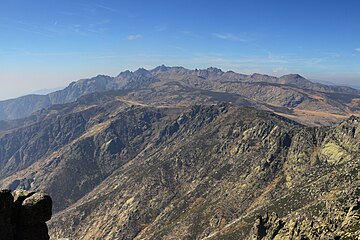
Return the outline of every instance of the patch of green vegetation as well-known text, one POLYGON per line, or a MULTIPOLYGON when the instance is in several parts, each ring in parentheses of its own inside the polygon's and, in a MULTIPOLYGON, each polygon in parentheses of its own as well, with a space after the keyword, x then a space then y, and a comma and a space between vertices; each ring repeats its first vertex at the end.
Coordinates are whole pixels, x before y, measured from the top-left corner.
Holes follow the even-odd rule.
POLYGON ((343 160, 350 160, 351 158, 346 152, 346 151, 336 144, 332 142, 329 142, 325 144, 321 150, 321 154, 325 156, 330 163, 335 163, 339 162, 343 160))

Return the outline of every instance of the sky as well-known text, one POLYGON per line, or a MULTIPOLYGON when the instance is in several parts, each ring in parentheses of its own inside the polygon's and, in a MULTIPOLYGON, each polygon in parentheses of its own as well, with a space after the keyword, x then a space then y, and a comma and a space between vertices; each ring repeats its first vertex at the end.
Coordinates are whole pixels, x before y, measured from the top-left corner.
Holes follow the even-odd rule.
POLYGON ((169 66, 183 66, 191 69, 213 67, 249 74, 254 72, 278 76, 290 73, 297 73, 309 79, 325 80, 343 85, 360 86, 360 1, 355 0, 212 0, 79 0, 0 0, 0 99, 12 98, 41 89, 50 89, 65 86, 73 81, 102 74, 114 76, 127 69, 132 70, 142 67, 150 69, 161 64, 169 66))

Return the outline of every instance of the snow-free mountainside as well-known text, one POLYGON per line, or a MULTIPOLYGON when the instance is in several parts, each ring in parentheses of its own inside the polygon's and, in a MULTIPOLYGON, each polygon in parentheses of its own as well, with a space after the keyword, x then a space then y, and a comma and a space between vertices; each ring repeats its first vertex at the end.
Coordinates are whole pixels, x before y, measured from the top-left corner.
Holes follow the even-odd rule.
POLYGON ((151 70, 140 69, 134 72, 126 71, 115 77, 100 76, 72 83, 65 89, 46 95, 32 95, 0 102, 0 189, 20 189, 45 192, 52 197, 54 215, 48 225, 51 239, 275 239, 357 239, 360 234, 360 118, 356 116, 360 111, 360 91, 346 87, 329 86, 309 81, 297 74, 288 75, 278 78, 260 74, 246 75, 214 68, 199 70, 161 66, 151 70))

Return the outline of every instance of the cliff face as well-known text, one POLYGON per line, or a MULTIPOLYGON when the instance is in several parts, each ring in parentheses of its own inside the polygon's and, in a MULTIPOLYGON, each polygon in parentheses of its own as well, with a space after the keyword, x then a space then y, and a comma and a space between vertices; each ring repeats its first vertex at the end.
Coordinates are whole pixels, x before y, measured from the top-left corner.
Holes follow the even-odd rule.
POLYGON ((0 190, 0 236, 1 240, 49 240, 48 229, 46 223, 46 221, 50 220, 52 213, 52 201, 50 197, 42 193, 38 193, 20 190, 13 191, 13 195, 9 190, 0 190))

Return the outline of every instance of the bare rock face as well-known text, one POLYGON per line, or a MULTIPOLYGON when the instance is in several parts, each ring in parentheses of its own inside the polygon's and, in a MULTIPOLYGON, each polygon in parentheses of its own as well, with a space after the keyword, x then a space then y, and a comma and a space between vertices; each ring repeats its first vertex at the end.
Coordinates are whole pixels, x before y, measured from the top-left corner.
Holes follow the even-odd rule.
POLYGON ((48 240, 49 238, 46 222, 51 219, 52 211, 52 201, 49 195, 21 190, 16 190, 13 194, 8 190, 0 190, 0 235, 2 240, 48 240))
POLYGON ((266 214, 258 217, 250 233, 249 239, 254 240, 258 240, 305 239, 358 239, 360 232, 359 224, 360 220, 360 200, 355 203, 351 204, 348 206, 342 206, 342 209, 336 209, 335 211, 332 205, 332 212, 330 213, 323 210, 322 215, 312 220, 307 218, 303 219, 295 219, 291 217, 285 219, 281 219, 273 212, 270 217, 266 214))
POLYGON ((280 219, 279 218, 276 213, 272 213, 270 216, 267 214, 263 217, 259 215, 254 225, 250 235, 250 239, 252 240, 265 239, 273 239, 284 226, 284 222, 280 219))

